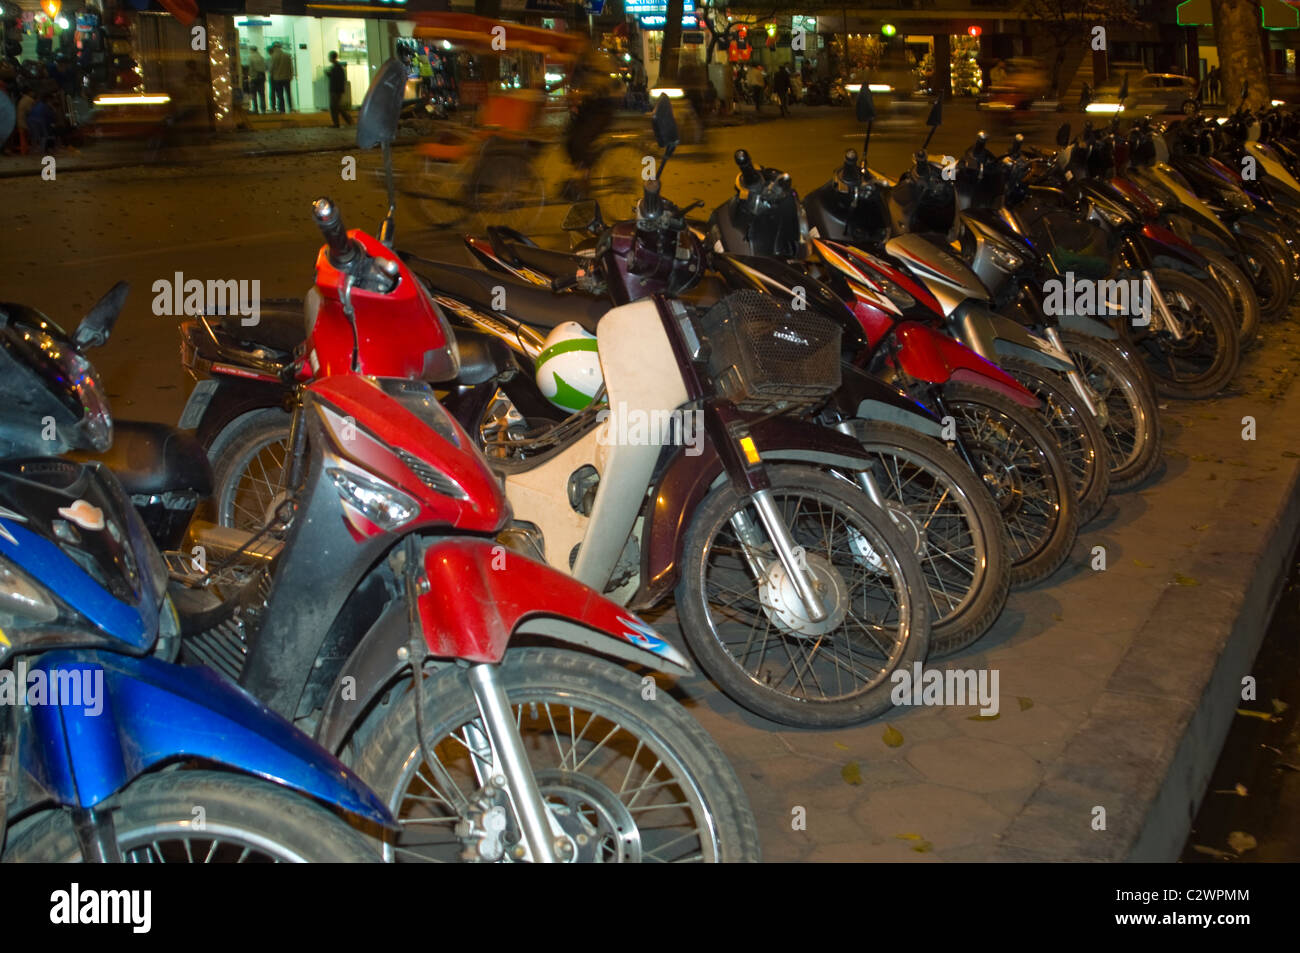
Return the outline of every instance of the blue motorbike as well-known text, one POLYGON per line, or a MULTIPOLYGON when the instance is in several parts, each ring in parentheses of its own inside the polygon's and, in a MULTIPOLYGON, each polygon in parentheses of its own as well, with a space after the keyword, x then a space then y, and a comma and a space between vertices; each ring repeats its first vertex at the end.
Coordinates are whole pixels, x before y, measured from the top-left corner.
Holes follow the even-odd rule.
POLYGON ((378 836, 394 822, 381 800, 350 770, 284 719, 213 671, 173 664, 180 639, 179 619, 167 591, 168 571, 142 520, 116 478, 102 464, 69 459, 62 454, 103 452, 112 442, 113 427, 102 384, 81 350, 105 342, 121 309, 127 286, 121 282, 93 308, 72 337, 31 307, 0 302, 0 859, 6 861, 252 862, 380 860, 378 836))

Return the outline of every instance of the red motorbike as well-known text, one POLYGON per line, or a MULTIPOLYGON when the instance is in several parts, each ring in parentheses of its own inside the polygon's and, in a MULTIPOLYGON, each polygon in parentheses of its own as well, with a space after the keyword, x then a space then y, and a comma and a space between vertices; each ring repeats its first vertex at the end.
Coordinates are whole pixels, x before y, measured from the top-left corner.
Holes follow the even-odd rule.
MULTIPOLYGON (((388 855, 398 860, 669 861, 757 860, 756 823, 732 768, 702 728, 649 677, 564 645, 677 675, 690 671, 686 659, 637 616, 562 573, 497 543, 511 516, 501 485, 463 428, 439 405, 430 382, 455 378, 461 361, 446 317, 402 260, 382 240, 344 227, 337 205, 322 197, 312 210, 325 239, 308 299, 306 346, 292 368, 299 385, 292 429, 295 471, 267 526, 252 536, 224 527, 195 532, 211 563, 200 586, 208 593, 238 567, 259 564, 254 593, 237 625, 204 625, 200 611, 183 620, 182 656, 223 670, 276 711, 307 726, 328 749, 341 752, 386 801, 403 828, 388 855)), ((407 67, 393 59, 378 74, 357 117, 359 145, 382 145, 388 169, 407 67)), ((392 234, 392 208, 379 235, 392 234)))

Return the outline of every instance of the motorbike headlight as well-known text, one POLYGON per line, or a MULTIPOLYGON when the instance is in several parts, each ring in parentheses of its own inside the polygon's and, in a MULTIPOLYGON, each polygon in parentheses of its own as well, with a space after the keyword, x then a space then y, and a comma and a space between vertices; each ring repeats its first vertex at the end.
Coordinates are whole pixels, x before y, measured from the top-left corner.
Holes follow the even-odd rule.
POLYGON ((387 531, 394 531, 414 519, 419 510, 418 502, 396 488, 384 483, 338 467, 330 467, 326 470, 341 498, 377 526, 387 531))
POLYGON ((990 242, 987 247, 993 264, 1001 270, 1009 272, 1018 271, 1024 264, 1023 258, 1011 251, 990 242))
POLYGON ((4 557, 0 556, 0 618, 11 624, 21 625, 25 622, 47 623, 55 620, 59 614, 59 609, 44 587, 37 584, 4 557))

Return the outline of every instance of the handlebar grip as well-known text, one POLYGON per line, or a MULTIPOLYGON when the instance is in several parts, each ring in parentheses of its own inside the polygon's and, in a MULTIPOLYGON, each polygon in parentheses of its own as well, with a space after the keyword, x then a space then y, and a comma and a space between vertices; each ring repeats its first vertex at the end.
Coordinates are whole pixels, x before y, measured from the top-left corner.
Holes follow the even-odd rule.
POLYGON ((845 152, 844 159, 843 172, 846 177, 851 177, 857 174, 858 168, 858 155, 855 150, 850 149, 845 152))
POLYGON ((355 248, 349 238, 338 207, 329 197, 320 197, 313 203, 312 214, 328 246, 330 260, 336 267, 350 262, 355 256, 355 248))
POLYGON ((658 216, 662 210, 662 204, 660 190, 660 183, 658 179, 653 179, 645 182, 642 205, 642 214, 647 217, 658 216))
POLYGON ((762 178, 753 165, 752 158, 746 150, 742 149, 738 149, 734 154, 734 159, 741 172, 742 182, 747 186, 751 186, 762 178))

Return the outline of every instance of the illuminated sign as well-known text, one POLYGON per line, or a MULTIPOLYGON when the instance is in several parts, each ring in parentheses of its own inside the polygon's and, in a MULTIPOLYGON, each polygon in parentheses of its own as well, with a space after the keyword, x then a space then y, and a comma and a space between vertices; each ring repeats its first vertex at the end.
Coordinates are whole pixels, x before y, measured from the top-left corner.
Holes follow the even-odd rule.
MULTIPOLYGON (((666 23, 667 0, 624 0, 624 10, 629 15, 635 16, 643 27, 662 28, 666 23)), ((693 29, 699 26, 694 0, 684 0, 683 17, 683 27, 693 29)))

